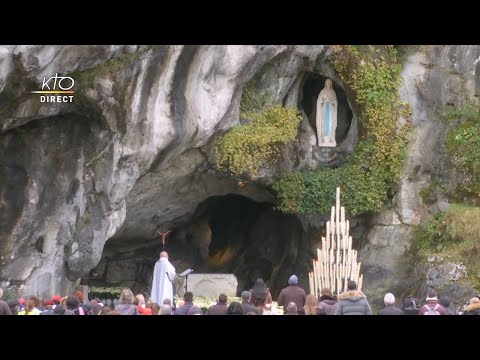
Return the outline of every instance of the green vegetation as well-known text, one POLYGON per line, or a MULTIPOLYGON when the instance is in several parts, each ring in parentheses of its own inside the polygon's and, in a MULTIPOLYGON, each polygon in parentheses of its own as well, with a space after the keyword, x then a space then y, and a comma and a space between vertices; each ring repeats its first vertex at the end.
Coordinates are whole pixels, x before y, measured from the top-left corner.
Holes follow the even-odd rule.
POLYGON ((141 54, 138 52, 130 54, 124 54, 114 58, 110 59, 104 63, 88 69, 81 71, 73 73, 72 76, 78 83, 83 83, 90 87, 94 87, 94 82, 97 77, 106 77, 112 74, 116 73, 125 68, 133 64, 135 60, 139 59, 141 54))
POLYGON ((216 141, 215 146, 217 164, 217 168, 226 167, 233 175, 240 175, 244 173, 256 174, 259 168, 267 165, 280 156, 280 146, 287 143, 295 138, 298 133, 298 129, 301 119, 301 113, 295 108, 283 107, 279 105, 273 105, 260 111, 252 111, 253 107, 249 107, 248 115, 252 120, 247 124, 234 127, 216 141))
POLYGON ((434 199, 432 199, 432 197, 434 194, 434 185, 433 187, 431 183, 429 184, 420 190, 419 194, 424 204, 432 204, 434 203, 434 199))
POLYGON ((419 194, 424 204, 431 205, 435 203, 437 201, 436 192, 439 191, 444 194, 445 194, 447 190, 446 190, 445 186, 440 183, 437 179, 433 179, 433 180, 420 190, 419 194))
POLYGON ((464 120, 468 121, 477 122, 480 120, 480 107, 473 102, 472 101, 468 101, 463 108, 458 108, 451 106, 447 108, 443 117, 444 121, 450 122, 456 120, 464 120))
POLYGON ((18 289, 9 289, 11 290, 4 289, 3 299, 4 301, 17 300, 21 297, 19 293, 18 289))
POLYGON ((432 219, 425 224, 426 225, 416 227, 414 239, 415 239, 415 245, 420 249, 435 251, 441 250, 447 243, 451 243, 452 240, 450 232, 446 231, 446 225, 443 221, 446 214, 439 212, 434 215, 432 219))
POLYGON ((449 162, 459 175, 462 180, 456 192, 455 200, 461 201, 465 198, 478 198, 480 194, 480 107, 471 102, 462 109, 451 108, 446 111, 445 118, 446 121, 459 120, 461 124, 449 132, 446 139, 446 148, 449 162))
POLYGON ((480 223, 478 220, 480 217, 480 208, 454 204, 444 213, 438 213, 425 225, 416 227, 413 245, 421 255, 428 255, 435 254, 444 257, 453 262, 461 262, 468 268, 469 280, 472 285, 476 286, 480 285, 480 263, 478 260, 480 256, 480 223))
POLYGON ((400 101, 398 91, 401 80, 400 75, 401 67, 398 63, 397 52, 393 46, 376 47, 372 46, 338 46, 332 62, 344 82, 353 90, 359 111, 360 139, 357 149, 347 160, 346 165, 336 169, 325 168, 297 173, 284 174, 273 186, 279 201, 278 209, 292 213, 327 213, 335 200, 335 190, 338 185, 342 188, 342 201, 346 208, 353 214, 378 211, 386 200, 390 184, 397 180, 403 164, 408 131, 410 127, 408 120, 411 112, 409 105, 400 101), (401 116, 406 120, 403 126, 398 126, 398 121, 401 116))
POLYGON ((253 77, 245 86, 240 103, 240 118, 247 121, 247 124, 237 126, 231 129, 215 142, 215 150, 218 169, 227 169, 231 173, 238 176, 247 173, 255 175, 261 166, 267 166, 279 158, 281 146, 295 139, 298 133, 298 127, 302 118, 299 109, 272 104, 273 98, 271 91, 258 92, 257 87, 257 78, 253 77))
POLYGON ((268 91, 261 93, 257 93, 256 89, 257 85, 257 78, 252 78, 246 85, 242 93, 240 104, 240 118, 244 119, 248 119, 253 114, 262 110, 266 105, 272 101, 273 97, 270 91, 268 91))
POLYGON ((97 297, 101 299, 119 299, 121 293, 124 288, 122 287, 92 287, 89 292, 89 297, 92 298, 97 297))

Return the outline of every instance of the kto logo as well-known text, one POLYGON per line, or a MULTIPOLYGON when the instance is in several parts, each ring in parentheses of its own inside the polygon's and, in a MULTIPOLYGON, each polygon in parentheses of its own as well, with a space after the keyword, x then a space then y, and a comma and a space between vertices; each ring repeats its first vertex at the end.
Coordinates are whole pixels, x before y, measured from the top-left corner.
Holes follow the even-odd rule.
POLYGON ((72 77, 58 76, 58 72, 56 74, 48 79, 45 76, 43 79, 42 87, 40 91, 31 91, 31 93, 38 94, 46 94, 40 96, 40 102, 44 103, 45 102, 53 103, 54 102, 61 102, 65 103, 69 102, 73 102, 73 97, 74 91, 70 89, 74 88, 75 82, 72 77), (66 95, 71 94, 73 95, 66 95))

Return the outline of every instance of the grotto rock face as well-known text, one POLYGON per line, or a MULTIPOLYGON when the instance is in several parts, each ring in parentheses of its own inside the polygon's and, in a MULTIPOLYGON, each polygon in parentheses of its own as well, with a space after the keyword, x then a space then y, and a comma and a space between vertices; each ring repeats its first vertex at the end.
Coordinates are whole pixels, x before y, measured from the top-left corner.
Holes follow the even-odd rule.
MULTIPOLYGON (((194 213, 171 223, 172 233, 167 237, 165 247, 169 254, 169 258, 178 273, 192 267, 196 273, 213 273, 234 274, 238 281, 235 286, 237 295, 242 291, 250 288, 258 277, 266 279, 273 296, 277 296, 291 274, 297 274, 303 287, 307 285, 309 267, 313 253, 310 248, 304 228, 297 216, 276 211, 269 201, 260 202, 251 200, 254 191, 245 192, 249 197, 233 193, 209 197, 195 208, 194 213)), ((102 259, 97 267, 90 274, 91 285, 103 287, 132 287, 134 291, 149 293, 153 267, 163 247, 158 238, 150 241, 141 241, 137 238, 121 237, 115 236, 106 243, 102 259)))
POLYGON ((47 293, 40 293, 40 289, 49 289, 53 280, 63 286, 67 286, 68 277, 78 277, 84 271, 84 267, 93 267, 100 259, 103 248, 104 239, 112 228, 122 222, 125 216, 125 208, 112 209, 106 196, 101 193, 95 193, 94 174, 85 164, 86 160, 94 155, 95 148, 102 140, 101 136, 102 132, 94 121, 74 115, 65 115, 49 119, 48 123, 42 124, 38 120, 8 132, 2 136, 0 162, 3 171, 0 181, 2 204, 2 214, 0 231, 3 273, 8 273, 8 280, 15 284, 29 279, 33 271, 37 270, 37 290, 42 297, 47 293), (103 211, 110 208, 112 212, 109 216, 102 216, 103 211), (84 197, 88 197, 90 202, 79 201, 84 197), (88 252, 89 256, 84 256, 83 252, 88 252))
POLYGON ((214 177, 213 167, 206 160, 211 152, 208 145, 215 136, 238 124, 239 102, 244 85, 266 64, 274 59, 281 71, 268 81, 270 86, 275 88, 275 100, 282 100, 292 94, 298 94, 304 65, 314 69, 317 60, 326 58, 329 47, 321 46, 276 46, 0 46, 0 255, 0 285, 13 292, 24 294, 69 292, 78 280, 99 263, 106 240, 115 235, 114 240, 148 241, 156 239, 155 226, 166 223, 172 227, 190 213, 208 196, 236 192, 258 201, 271 201, 271 194, 253 185, 242 188, 236 186, 235 179, 214 177), (29 92, 40 89, 44 76, 49 77, 57 73, 75 78, 76 84, 73 103, 39 103, 39 96, 29 92))
POLYGON ((402 74, 403 82, 400 92, 402 99, 411 104, 413 112, 412 117, 413 132, 408 147, 407 159, 402 173, 400 182, 393 197, 393 209, 386 210, 371 219, 370 226, 364 237, 360 258, 364 266, 366 291, 377 307, 383 306, 383 295, 390 291, 399 297, 407 296, 409 292, 416 292, 420 295, 426 294, 427 287, 433 287, 442 294, 449 295, 454 302, 473 291, 469 290, 456 291, 462 286, 455 283, 461 276, 444 276, 443 275, 451 272, 452 265, 444 265, 432 272, 432 264, 421 265, 413 264, 409 252, 414 226, 423 223, 426 219, 428 205, 432 211, 445 211, 449 202, 439 194, 431 204, 424 204, 420 191, 435 179, 442 179, 447 186, 456 184, 458 177, 450 171, 446 162, 445 147, 445 137, 450 125, 440 119, 447 106, 462 107, 468 99, 476 99, 480 94, 480 46, 458 46, 429 46, 407 56, 402 74), (445 281, 440 281, 435 272, 441 273, 445 281))
MULTIPOLYGON (((155 262, 162 247, 156 229, 175 229, 166 244, 179 271, 189 267, 197 257, 205 262, 196 264, 200 269, 235 273, 239 288, 248 288, 256 276, 266 277, 275 294, 285 285, 289 275, 295 271, 304 286, 318 236, 308 233, 321 222, 317 217, 283 216, 272 209, 275 199, 268 189, 279 173, 290 170, 312 169, 321 165, 340 166, 357 143, 357 114, 352 106, 350 126, 340 127, 342 139, 335 151, 324 151, 315 146, 315 132, 305 111, 297 140, 282 148, 282 156, 278 162, 245 179, 234 178, 214 169, 213 139, 239 123, 239 103, 245 84, 257 74, 257 91, 270 91, 271 101, 302 108, 311 78, 332 78, 337 92, 345 90, 345 103, 349 103, 348 92, 328 62, 330 46, 92 46, 0 46, 0 285, 8 291, 44 296, 70 292, 79 279, 87 275, 92 282, 133 286, 142 279, 145 291, 155 262), (223 196, 239 196, 258 205, 258 217, 247 224, 235 224, 238 235, 221 236, 210 206, 212 199, 223 196), (39 97, 29 92, 40 89, 43 79, 57 74, 74 77, 76 84, 73 103, 40 103, 39 97)), ((399 297, 421 284, 441 287, 452 294, 459 288, 453 275, 440 285, 435 272, 451 274, 453 264, 444 266, 425 275, 434 265, 418 266, 412 273, 408 262, 412 227, 423 222, 428 212, 419 192, 434 178, 444 178, 453 185, 457 179, 446 166, 443 139, 449 127, 439 118, 446 105, 460 106, 480 95, 480 46, 435 46, 418 50, 406 57, 401 95, 413 108, 413 132, 400 182, 394 190, 391 208, 358 223, 352 230, 365 272, 364 289, 374 303, 380 303, 385 291, 392 291, 399 297)), ((447 209, 449 202, 437 193, 429 209, 447 209)), ((233 209, 223 209, 220 213, 234 213, 233 209)))

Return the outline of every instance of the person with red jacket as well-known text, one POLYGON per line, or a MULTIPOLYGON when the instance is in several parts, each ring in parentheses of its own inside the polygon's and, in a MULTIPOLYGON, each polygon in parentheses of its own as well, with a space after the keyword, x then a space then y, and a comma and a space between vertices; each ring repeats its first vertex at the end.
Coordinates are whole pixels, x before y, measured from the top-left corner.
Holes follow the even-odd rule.
POLYGON ((444 307, 443 306, 439 304, 437 296, 435 292, 430 290, 426 298, 426 304, 420 307, 418 314, 419 315, 423 315, 428 314, 431 312, 435 312, 439 313, 436 315, 446 315, 446 311, 444 307))
POLYGON ((144 296, 141 294, 137 294, 136 297, 138 303, 137 305, 138 307, 138 311, 143 315, 152 315, 152 310, 151 308, 147 308, 146 305, 144 296))

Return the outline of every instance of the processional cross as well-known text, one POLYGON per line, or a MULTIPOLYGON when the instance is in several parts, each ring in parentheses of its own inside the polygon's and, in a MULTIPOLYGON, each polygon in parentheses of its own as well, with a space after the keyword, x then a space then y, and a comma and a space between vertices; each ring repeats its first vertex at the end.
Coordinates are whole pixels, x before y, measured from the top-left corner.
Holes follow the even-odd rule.
POLYGON ((166 239, 168 235, 172 230, 171 229, 165 232, 162 224, 162 231, 161 231, 157 228, 156 230, 158 233, 162 238, 162 250, 164 250, 166 241, 166 239))

